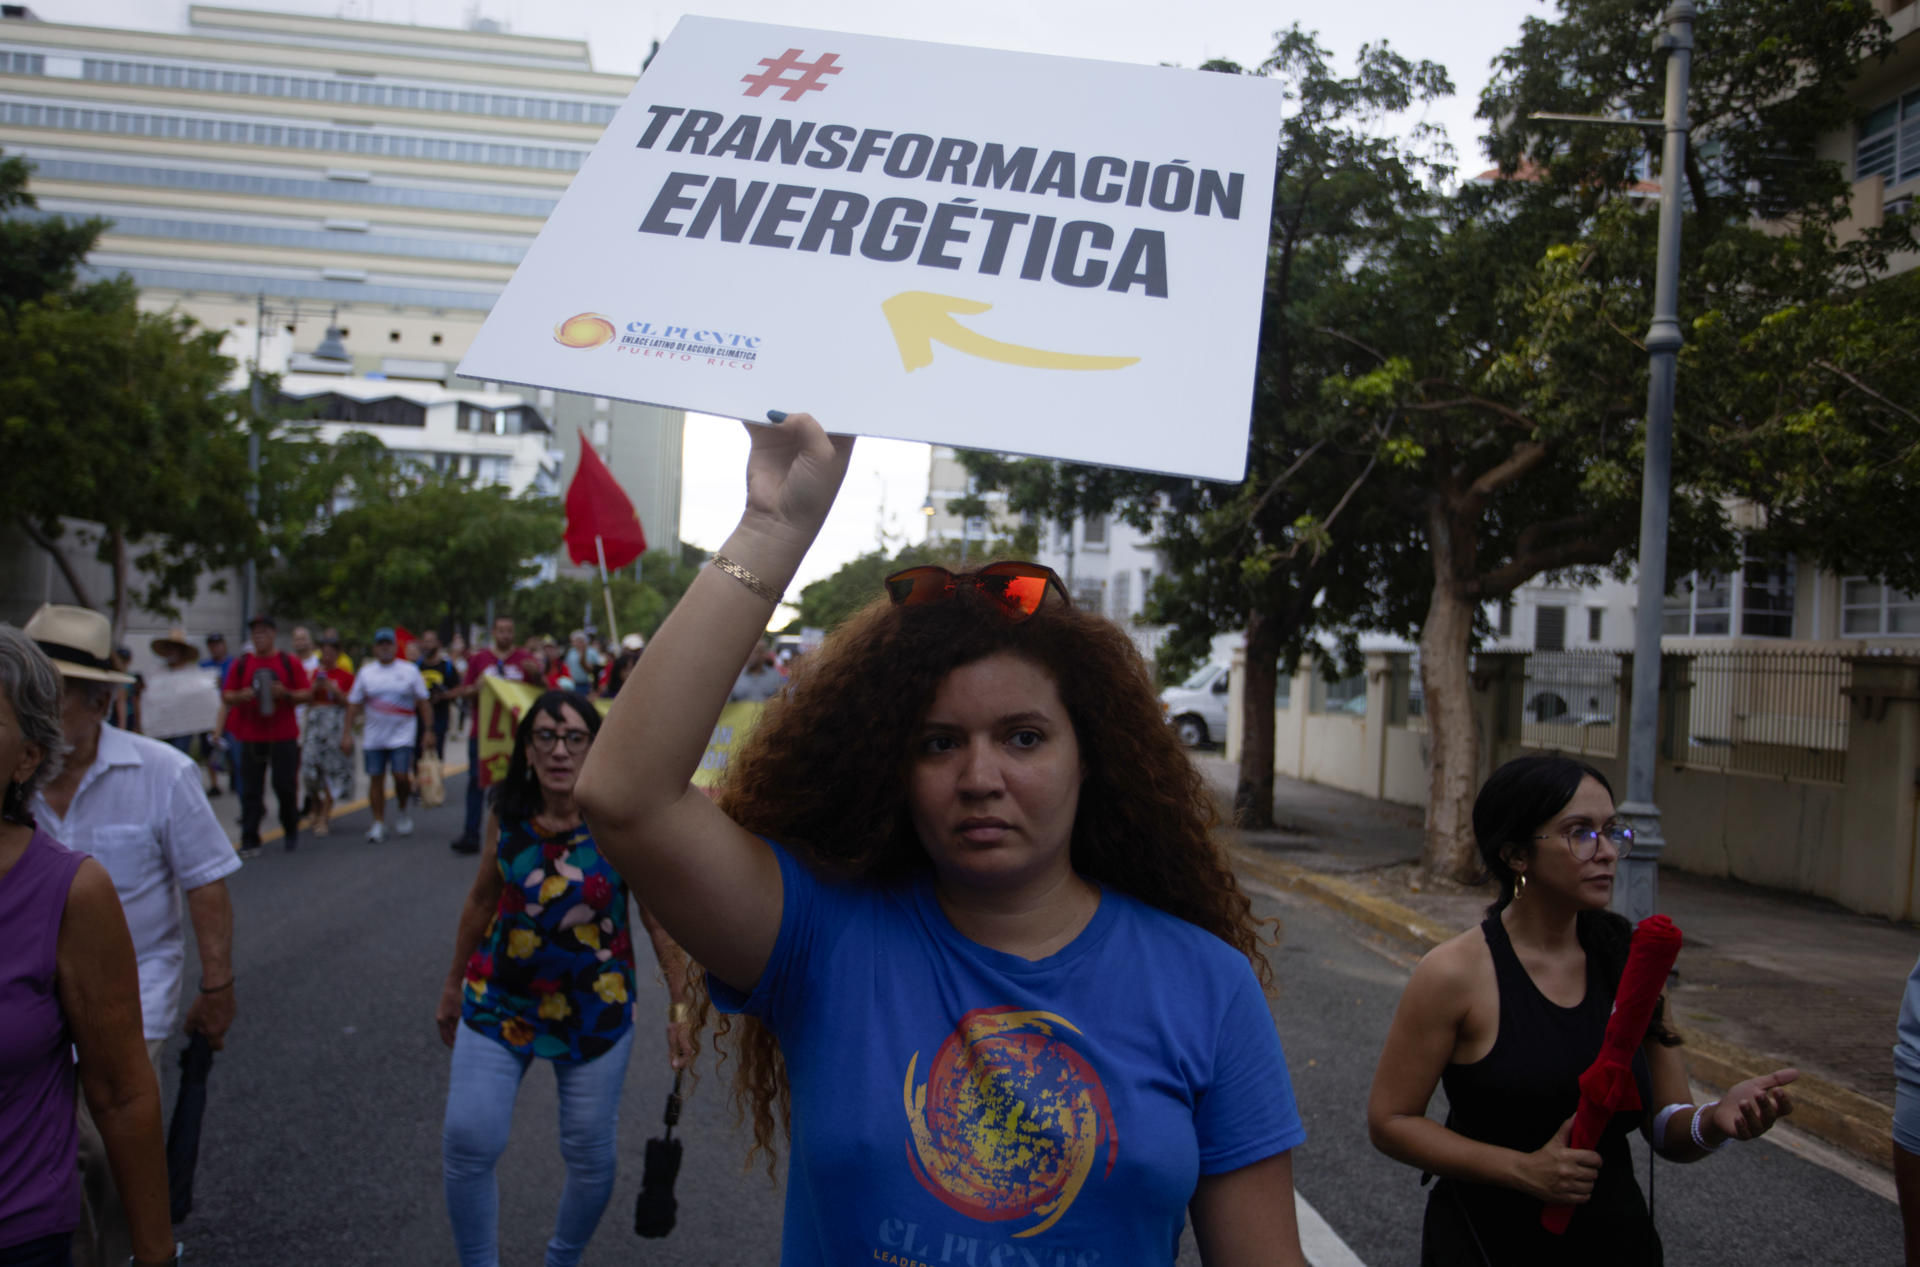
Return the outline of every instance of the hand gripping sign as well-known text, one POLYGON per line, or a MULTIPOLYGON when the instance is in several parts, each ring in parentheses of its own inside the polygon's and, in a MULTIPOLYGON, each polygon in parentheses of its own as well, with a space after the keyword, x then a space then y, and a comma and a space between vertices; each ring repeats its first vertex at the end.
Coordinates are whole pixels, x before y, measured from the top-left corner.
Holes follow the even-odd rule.
POLYGON ((1083 61, 690 17, 682 19, 559 203, 460 366, 464 375, 759 419, 770 405, 810 410, 840 430, 1232 480, 1244 475, 1282 90, 1259 77, 1083 61))

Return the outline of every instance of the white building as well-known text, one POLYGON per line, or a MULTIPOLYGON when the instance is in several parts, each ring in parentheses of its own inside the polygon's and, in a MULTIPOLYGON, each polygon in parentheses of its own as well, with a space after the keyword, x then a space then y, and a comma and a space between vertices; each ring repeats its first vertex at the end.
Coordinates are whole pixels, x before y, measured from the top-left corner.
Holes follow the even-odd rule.
POLYGON ((311 411, 319 438, 332 444, 350 430, 371 434, 403 461, 436 471, 468 476, 481 485, 504 485, 510 493, 558 494, 563 453, 554 446, 550 427, 537 409, 515 394, 446 388, 439 383, 294 373, 280 380, 284 403, 311 411))
MULTIPOLYGON (((332 325, 350 348, 351 371, 370 380, 432 382, 471 399, 503 394, 500 384, 458 380, 453 370, 573 175, 633 87, 634 74, 595 71, 586 41, 517 35, 478 19, 462 30, 191 4, 181 31, 156 32, 45 21, 26 4, 0 10, 0 149, 29 161, 40 214, 104 218, 111 223, 87 261, 91 275, 127 274, 139 285, 144 308, 185 312, 208 328, 244 332, 227 351, 243 364, 289 334, 307 347, 332 325)), ((683 413, 677 410, 573 394, 508 388, 550 428, 541 443, 565 454, 559 485, 573 472, 583 431, 635 504, 653 549, 679 555, 683 413)), ((0 527, 0 613, 72 598, 41 552, 0 527)), ((190 626, 233 628, 240 619, 236 577, 209 589, 186 612, 190 626)), ((507 453, 484 444, 460 455, 491 479, 507 453)), ((534 480, 534 459, 513 457, 509 485, 534 480)))

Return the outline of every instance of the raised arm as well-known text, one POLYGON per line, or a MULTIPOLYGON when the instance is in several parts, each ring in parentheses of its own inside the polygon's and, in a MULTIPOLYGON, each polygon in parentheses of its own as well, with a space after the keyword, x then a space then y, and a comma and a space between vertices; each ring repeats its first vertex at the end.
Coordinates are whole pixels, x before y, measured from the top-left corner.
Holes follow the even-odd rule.
POLYGON ((690 782, 736 675, 822 525, 846 471, 853 439, 828 436, 809 415, 795 414, 772 426, 751 426, 747 505, 741 521, 719 552, 756 578, 769 597, 717 567, 704 568, 653 639, 621 691, 579 775, 575 796, 598 844, 679 945, 724 982, 743 991, 755 985, 777 938, 783 897, 777 861, 762 842, 726 817, 690 782))

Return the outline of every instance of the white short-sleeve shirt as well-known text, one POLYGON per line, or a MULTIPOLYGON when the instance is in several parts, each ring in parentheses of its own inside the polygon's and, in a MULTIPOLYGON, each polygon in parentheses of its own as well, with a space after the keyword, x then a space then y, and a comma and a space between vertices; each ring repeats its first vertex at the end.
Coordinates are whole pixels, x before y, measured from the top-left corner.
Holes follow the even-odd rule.
POLYGON ((418 703, 429 698, 429 691, 417 667, 409 661, 396 659, 389 665, 376 660, 360 665, 349 696, 349 702, 364 705, 366 718, 362 738, 364 750, 413 748, 418 726, 418 703))
POLYGON ((69 848, 90 854, 105 867, 113 881, 128 922, 137 955, 145 1036, 148 1041, 170 1037, 179 1007, 185 958, 182 894, 226 877, 243 865, 208 802, 194 761, 170 745, 103 724, 95 760, 84 774, 65 817, 56 816, 37 793, 31 809, 40 827, 69 848))

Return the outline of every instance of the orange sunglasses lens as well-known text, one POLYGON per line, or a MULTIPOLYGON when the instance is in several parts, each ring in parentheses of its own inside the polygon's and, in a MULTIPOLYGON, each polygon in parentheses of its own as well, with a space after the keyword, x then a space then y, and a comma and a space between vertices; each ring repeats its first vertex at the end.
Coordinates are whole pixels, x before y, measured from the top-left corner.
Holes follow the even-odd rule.
POLYGON ((979 579, 981 587, 997 597, 1006 605, 1028 615, 1037 610, 1044 598, 1048 583, 1046 575, 1030 575, 1008 571, 1000 573, 983 572, 979 579))
POLYGON ((884 584, 891 601, 897 605, 914 605, 943 599, 952 595, 962 580, 981 589, 1021 617, 1031 615, 1043 602, 1049 585, 1057 589, 1063 601, 1071 605, 1056 574, 1043 566, 1016 562, 989 565, 978 572, 957 577, 947 569, 932 564, 903 570, 886 578, 884 584))
POLYGON ((927 565, 904 570, 885 578, 884 585, 892 602, 897 605, 913 605, 943 598, 954 591, 954 577, 948 570, 937 566, 927 565))

